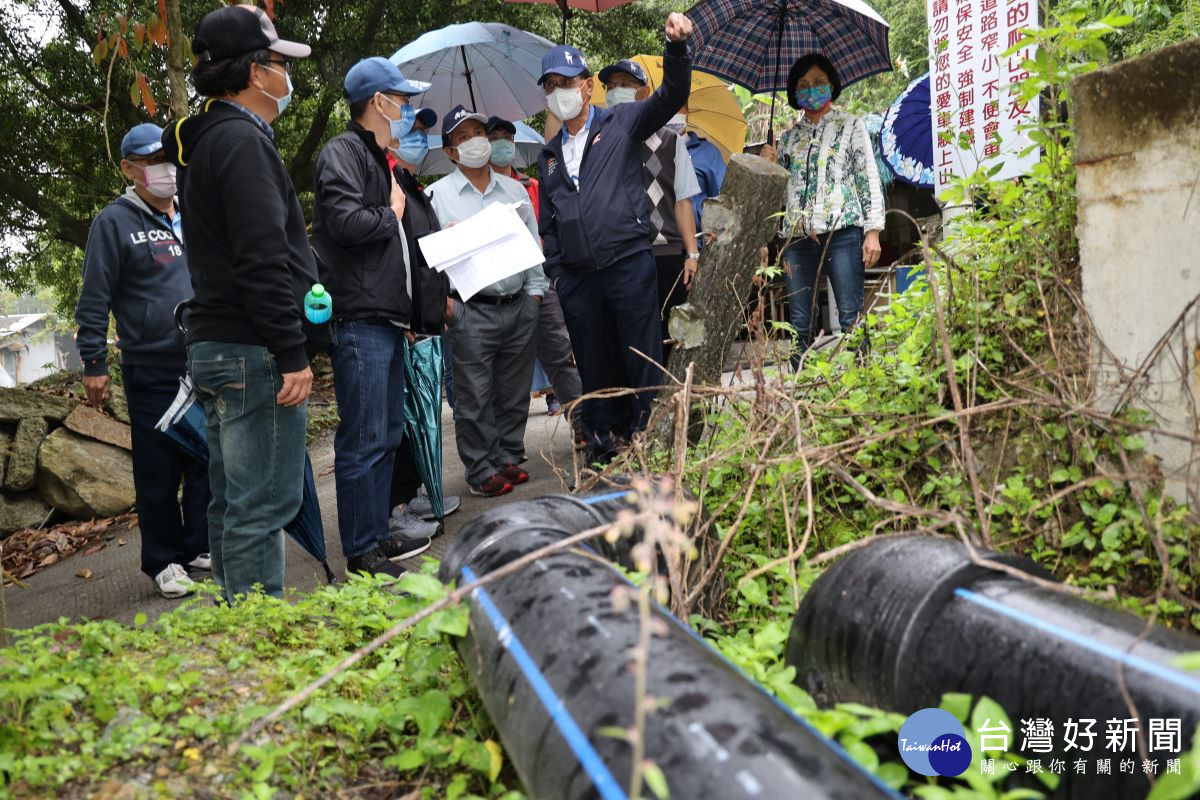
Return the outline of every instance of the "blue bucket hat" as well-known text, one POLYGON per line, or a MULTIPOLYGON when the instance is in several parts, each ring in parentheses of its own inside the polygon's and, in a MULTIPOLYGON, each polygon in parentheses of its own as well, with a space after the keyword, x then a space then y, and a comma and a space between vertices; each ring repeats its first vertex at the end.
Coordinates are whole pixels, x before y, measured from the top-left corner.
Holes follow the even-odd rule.
POLYGON ((162 148, 161 140, 163 133, 162 128, 152 123, 142 123, 131 128, 121 140, 121 155, 126 158, 131 155, 146 156, 158 151, 162 148))
POLYGON ((347 72, 344 82, 344 93, 350 103, 357 103, 368 99, 378 92, 412 95, 422 94, 429 89, 431 84, 427 82, 408 80, 396 65, 386 58, 377 56, 360 60, 347 72))
POLYGON ((555 74, 570 78, 575 77, 588 70, 587 62, 580 50, 568 45, 557 45, 544 54, 541 61, 542 73, 537 82, 541 86, 548 74, 555 74))

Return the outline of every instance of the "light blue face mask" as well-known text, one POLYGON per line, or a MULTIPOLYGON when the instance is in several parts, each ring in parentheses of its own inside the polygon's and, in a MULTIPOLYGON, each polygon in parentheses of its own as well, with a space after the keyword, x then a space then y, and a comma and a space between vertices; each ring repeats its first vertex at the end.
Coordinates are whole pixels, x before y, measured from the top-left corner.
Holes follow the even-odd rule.
MULTIPOLYGON (((281 97, 277 97, 264 91, 262 93, 276 102, 277 106, 277 114, 281 115, 291 102, 293 91, 293 85, 288 72, 285 70, 281 72, 285 78, 287 92, 281 97)), ((281 74, 280 71, 272 67, 265 67, 266 70, 276 74, 281 74)))
POLYGON ((501 167, 508 167, 513 163, 516 153, 516 149, 515 142, 505 139, 497 139, 492 142, 492 147, 490 160, 493 165, 501 167))
POLYGON ((402 161, 415 167, 419 167, 429 150, 427 133, 422 130, 411 130, 399 139, 399 146, 392 151, 402 161))
POLYGON ((402 140, 414 127, 416 119, 416 110, 409 104, 400 104, 390 98, 385 97, 384 99, 401 110, 401 116, 395 120, 389 120, 390 132, 391 140, 396 141, 402 140))

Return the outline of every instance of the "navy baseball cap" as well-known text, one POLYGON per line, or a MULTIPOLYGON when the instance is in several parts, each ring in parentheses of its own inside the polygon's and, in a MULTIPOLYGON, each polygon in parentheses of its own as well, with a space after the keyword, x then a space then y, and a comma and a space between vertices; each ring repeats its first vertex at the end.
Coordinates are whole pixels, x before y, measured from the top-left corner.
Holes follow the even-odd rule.
POLYGON ((344 92, 349 102, 356 103, 369 99, 379 92, 406 95, 418 95, 428 90, 431 84, 427 82, 408 80, 396 65, 386 58, 378 56, 360 60, 348 71, 344 80, 344 92))
POLYGON ((512 122, 497 116, 492 116, 487 121, 485 127, 486 131, 490 134, 495 130, 502 129, 515 136, 516 132, 516 127, 512 122))
POLYGON ((427 131, 431 131, 436 124, 438 119, 437 113, 431 108, 420 108, 416 110, 416 120, 422 123, 427 131))
POLYGON ((199 61, 221 60, 265 49, 290 58, 305 58, 311 55, 311 49, 308 45, 281 39, 270 19, 262 9, 246 4, 223 6, 205 15, 200 22, 192 41, 192 50, 199 61))
POLYGON ((152 123, 142 123, 131 128, 121 140, 121 157, 129 157, 130 155, 147 156, 162 149, 161 139, 163 134, 162 128, 152 123))
POLYGON ((629 59, 622 59, 606 67, 599 72, 598 77, 602 84, 607 85, 612 76, 616 73, 621 72, 629 75, 639 82, 643 87, 649 83, 645 72, 641 65, 636 62, 629 59))
POLYGON ((445 140, 454 129, 467 120, 475 120, 486 126, 488 119, 485 115, 468 110, 463 105, 456 105, 446 116, 443 121, 441 134, 445 140))
POLYGON ((588 65, 582 53, 576 48, 565 44, 553 47, 543 55, 541 62, 542 73, 537 82, 541 86, 548 74, 555 74, 571 78, 575 77, 588 70, 588 65))

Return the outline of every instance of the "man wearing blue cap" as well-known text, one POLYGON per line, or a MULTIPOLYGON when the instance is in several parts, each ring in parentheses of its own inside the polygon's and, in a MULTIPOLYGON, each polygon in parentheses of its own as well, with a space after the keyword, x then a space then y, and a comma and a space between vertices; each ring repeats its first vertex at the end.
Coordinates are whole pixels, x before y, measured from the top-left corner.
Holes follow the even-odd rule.
POLYGON ((115 317, 123 380, 130 415, 133 470, 141 543, 141 567, 165 597, 183 597, 195 588, 187 569, 209 569, 207 509, 210 498, 206 466, 191 459, 154 428, 163 412, 172 403, 187 365, 184 339, 174 323, 174 308, 193 294, 183 247, 180 215, 175 203, 175 167, 165 162, 159 126, 145 122, 132 128, 122 139, 120 169, 131 186, 96 216, 89 232, 83 267, 83 283, 75 317, 79 328, 76 340, 84 367, 84 382, 89 405, 100 407, 108 393, 107 341, 110 310, 115 317), (182 515, 178 496, 182 481, 182 515))
POLYGON ((344 77, 344 92, 351 109, 348 130, 325 144, 316 163, 312 242, 320 258, 321 278, 334 300, 332 363, 340 419, 334 442, 339 529, 348 572, 398 577, 406 571, 396 563, 425 551, 439 525, 413 518, 414 529, 392 532, 389 526, 391 484, 396 455, 404 434, 404 337, 412 335, 415 259, 403 225, 408 202, 387 161, 387 150, 412 131, 417 114, 409 99, 429 89, 428 83, 409 81, 389 59, 374 56, 357 62, 344 77))
MULTIPOLYGON (((642 178, 642 142, 666 124, 688 100, 691 66, 686 43, 693 25, 685 15, 673 13, 667 17, 663 85, 647 99, 606 110, 590 107, 593 79, 581 52, 567 45, 555 46, 543 57, 541 78, 549 110, 564 122, 561 130, 540 152, 541 197, 540 230, 543 238, 547 273, 556 283, 585 393, 616 386, 621 364, 631 386, 644 390, 634 395, 631 433, 644 429, 654 395, 650 388, 662 383, 662 350, 656 269, 651 247, 651 211, 642 178)), ((584 410, 593 459, 604 461, 614 453, 611 403, 589 399, 584 410)))

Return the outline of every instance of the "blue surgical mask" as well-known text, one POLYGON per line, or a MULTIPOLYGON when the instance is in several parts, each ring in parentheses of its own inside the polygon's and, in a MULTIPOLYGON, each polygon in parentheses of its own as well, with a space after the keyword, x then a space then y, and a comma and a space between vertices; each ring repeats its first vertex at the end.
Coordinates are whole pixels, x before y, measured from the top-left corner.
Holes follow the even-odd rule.
POLYGON ((293 93, 293 86, 290 78, 290 74, 285 70, 281 72, 275 68, 267 66, 266 70, 276 74, 282 74, 285 78, 287 92, 281 97, 277 97, 264 91, 262 93, 276 102, 277 106, 277 114, 281 115, 290 103, 293 93))
POLYGON ((493 165, 501 167, 508 167, 513 163, 516 153, 516 149, 515 142, 505 139, 497 139, 492 142, 492 146, 490 160, 493 165))
POLYGON ((416 110, 409 104, 400 104, 390 98, 384 97, 385 100, 400 109, 400 118, 393 120, 389 119, 390 133, 390 141, 399 141, 412 130, 416 120, 416 110))
POLYGON ((821 110, 831 102, 832 90, 830 84, 822 84, 806 89, 797 89, 794 95, 796 104, 808 111, 816 112, 821 110))
POLYGON ((421 164, 429 150, 427 133, 422 130, 411 130, 399 139, 399 146, 393 149, 394 154, 402 161, 416 168, 421 164))

